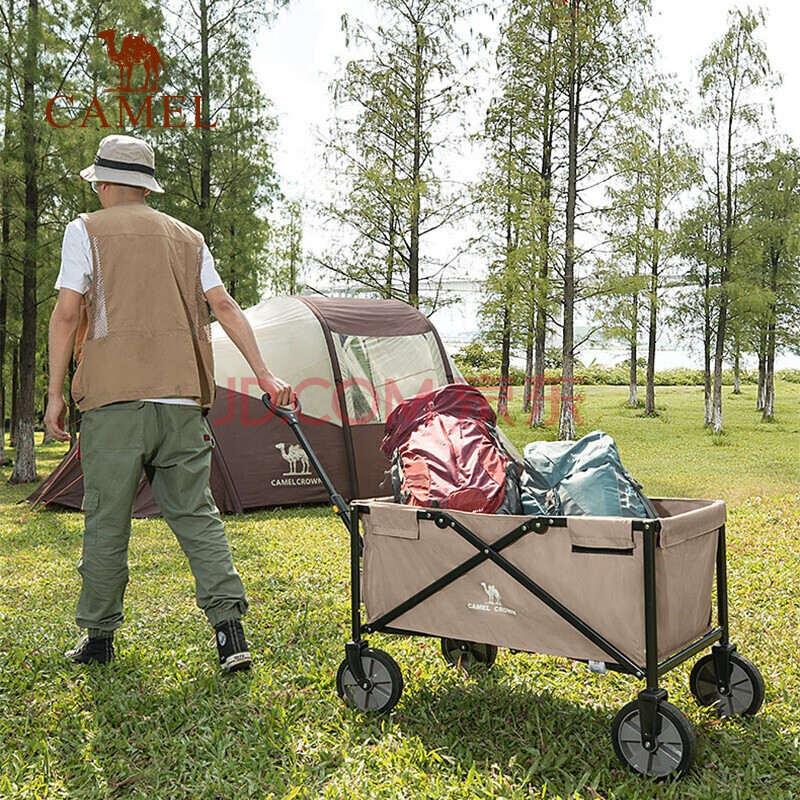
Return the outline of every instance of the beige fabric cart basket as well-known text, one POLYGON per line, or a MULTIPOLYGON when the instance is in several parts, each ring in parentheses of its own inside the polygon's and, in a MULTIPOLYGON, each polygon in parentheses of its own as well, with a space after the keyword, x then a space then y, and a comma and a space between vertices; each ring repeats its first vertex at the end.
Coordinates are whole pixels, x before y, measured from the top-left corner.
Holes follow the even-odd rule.
MULTIPOLYGON (((639 665, 645 664, 645 603, 642 532, 634 530, 634 520, 624 518, 568 517, 560 520, 566 527, 550 526, 541 534, 529 532, 502 550, 504 558, 639 665)), ((391 622, 393 629, 485 643, 516 650, 604 662, 609 656, 496 564, 486 560, 391 622)), ((657 598, 658 656, 661 661, 712 629, 711 600, 719 528, 725 524, 726 506, 721 500, 655 499, 660 524, 655 555, 657 598)), ((361 516, 364 533, 362 592, 368 625, 475 554, 476 548, 450 528, 440 528, 431 520, 418 518, 420 509, 379 499, 355 502, 370 509, 361 516)), ((480 514, 447 510, 449 514, 491 546, 530 517, 480 514)))

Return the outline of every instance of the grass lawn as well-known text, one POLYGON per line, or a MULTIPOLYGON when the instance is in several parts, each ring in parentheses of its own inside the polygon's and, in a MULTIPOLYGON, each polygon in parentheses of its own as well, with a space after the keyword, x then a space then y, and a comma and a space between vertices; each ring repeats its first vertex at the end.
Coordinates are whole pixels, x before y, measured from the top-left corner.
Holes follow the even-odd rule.
MULTIPOLYGON (((437 640, 375 636, 369 641, 393 654, 403 670, 406 687, 398 708, 386 719, 368 718, 346 708, 335 695, 334 679, 348 632, 348 556, 345 530, 326 508, 302 507, 225 519, 236 562, 251 596, 248 632, 257 661, 252 672, 223 678, 218 672, 210 630, 194 604, 192 578, 174 538, 162 520, 134 520, 130 553, 131 581, 126 600, 127 623, 118 636, 118 660, 108 667, 75 668, 60 656, 76 640, 73 616, 80 581, 75 568, 82 536, 82 515, 46 511, 27 518, 17 502, 34 487, 6 485, 10 467, 0 473, 0 798, 371 798, 417 800, 423 798, 732 798, 800 798, 800 510, 798 506, 800 427, 797 385, 779 384, 776 423, 763 424, 754 410, 754 386, 725 397, 726 435, 715 438, 702 428, 702 388, 658 388, 659 417, 648 419, 625 407, 625 387, 582 387, 580 434, 600 427, 616 438, 625 464, 653 496, 723 497, 729 504, 729 567, 732 639, 762 670, 768 691, 759 716, 723 722, 693 702, 688 687, 689 662, 664 679, 671 701, 689 715, 698 735, 697 767, 683 780, 660 786, 625 772, 615 758, 609 738, 610 721, 621 706, 634 697, 641 683, 620 674, 598 676, 567 660, 501 652, 494 668, 469 677, 445 666, 437 640)), ((504 427, 517 445, 555 432, 529 430, 518 411, 504 427)), ((47 445, 39 449, 39 473, 46 475, 65 451, 64 445, 47 445)))

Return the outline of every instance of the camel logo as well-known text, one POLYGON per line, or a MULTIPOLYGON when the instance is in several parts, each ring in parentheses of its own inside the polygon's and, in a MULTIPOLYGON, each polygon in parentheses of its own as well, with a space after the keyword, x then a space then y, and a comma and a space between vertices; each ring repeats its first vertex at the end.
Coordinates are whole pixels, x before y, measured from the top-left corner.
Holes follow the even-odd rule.
POLYGON ((118 86, 105 88, 100 97, 94 95, 83 100, 71 94, 56 94, 48 100, 45 111, 45 119, 50 126, 59 129, 78 127, 116 128, 122 130, 141 127, 148 128, 180 129, 190 127, 192 109, 195 121, 191 127, 210 130, 216 128, 218 120, 209 118, 209 99, 203 95, 190 94, 185 91, 178 94, 159 94, 159 80, 164 63, 157 47, 150 43, 142 33, 118 35, 115 28, 99 31, 98 38, 105 44, 105 51, 110 63, 119 69, 118 86), (144 72, 142 80, 133 77, 136 68, 144 72))
POLYGON ((502 605, 501 601, 501 597, 499 592, 494 585, 487 586, 486 582, 481 582, 481 585, 487 595, 487 603, 495 605, 502 605))
POLYGON ((300 445, 294 444, 287 447, 286 443, 282 442, 275 445, 276 448, 280 450, 280 455, 288 464, 288 471, 283 473, 286 476, 310 475, 311 471, 309 459, 307 455, 300 445))
POLYGON ((105 88, 105 92, 158 92, 158 79, 160 72, 160 68, 163 64, 159 52, 155 46, 148 42, 143 34, 129 34, 125 36, 119 49, 115 48, 116 29, 108 29, 98 33, 98 37, 105 42, 107 55, 110 62, 119 68, 119 86, 111 88, 105 88), (144 83, 138 88, 131 88, 131 81, 133 68, 139 64, 144 68, 145 74, 144 83))
POLYGON ((284 441, 274 445, 279 451, 281 457, 287 464, 286 471, 282 473, 282 477, 272 479, 271 486, 296 486, 321 484, 321 480, 312 474, 311 464, 308 456, 301 446, 297 444, 288 445, 284 441))
POLYGON ((486 583, 481 580, 480 584, 486 596, 485 602, 468 602, 467 607, 472 610, 476 611, 500 613, 512 616, 517 616, 516 610, 503 606, 501 595, 495 585, 486 583))

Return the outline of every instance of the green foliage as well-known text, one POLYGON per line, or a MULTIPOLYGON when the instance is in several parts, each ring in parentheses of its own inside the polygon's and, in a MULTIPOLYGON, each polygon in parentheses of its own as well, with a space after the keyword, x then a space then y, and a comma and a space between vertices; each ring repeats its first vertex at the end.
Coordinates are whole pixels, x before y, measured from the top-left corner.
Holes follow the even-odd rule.
MULTIPOLYGON (((630 381, 629 361, 612 366, 591 365, 587 367, 579 363, 575 365, 575 381, 583 385, 628 386, 630 381)), ((467 382, 476 386, 497 386, 500 381, 500 372, 496 357, 489 358, 479 364, 471 364, 457 354, 454 359, 467 382)), ((657 371, 654 375, 654 385, 659 386, 704 386, 704 374, 702 370, 683 367, 657 371)), ((790 382, 800 382, 800 370, 784 370, 776 373, 776 378, 790 382)), ((512 366, 510 372, 510 383, 520 387, 524 382, 524 369, 512 366)), ((757 384, 757 371, 740 370, 740 380, 741 384, 757 384)), ((559 384, 561 374, 559 369, 546 369, 545 376, 545 384, 559 384)), ((722 385, 734 386, 734 374, 731 369, 723 370, 722 385)), ((644 379, 640 377, 640 386, 644 379)))
POLYGON ((448 0, 376 0, 377 26, 343 13, 341 20, 347 46, 353 45, 353 56, 330 86, 336 111, 324 153, 337 196, 322 206, 323 213, 346 238, 318 256, 319 264, 337 280, 342 279, 379 297, 401 299, 430 312, 442 304, 442 297, 419 297, 419 285, 441 280, 442 263, 427 250, 430 234, 463 218, 467 203, 449 184, 437 155, 455 142, 462 112, 461 103, 472 91, 473 60, 469 46, 480 45, 486 38, 475 32, 468 43, 459 38, 460 23, 473 15, 476 7, 448 0), (442 138, 442 126, 448 129, 447 141, 442 138))
POLYGON ((496 349, 488 350, 482 342, 475 340, 453 356, 454 361, 461 370, 468 369, 499 369, 500 366, 501 354, 500 350, 496 349))
MULTIPOLYGON (((191 575, 179 547, 164 520, 133 520, 130 550, 131 582, 126 599, 127 622, 118 635, 118 661, 107 668, 77 668, 60 655, 75 642, 73 616, 80 580, 75 568, 83 533, 81 514, 43 511, 19 525, 24 509, 16 504, 32 487, 0 485, 0 697, 0 795, 5 800, 191 798, 195 800, 477 800, 598 800, 709 800, 713 798, 790 798, 800 795, 800 756, 792 743, 800 736, 796 631, 800 625, 795 579, 800 570, 796 533, 800 524, 796 424, 758 424, 754 412, 754 386, 729 404, 725 447, 701 427, 702 391, 693 387, 662 390, 663 415, 652 420, 624 407, 625 388, 585 387, 579 433, 601 427, 617 440, 624 463, 653 496, 724 497, 728 502, 728 555, 732 637, 741 652, 760 666, 768 686, 766 705, 755 719, 722 721, 693 702, 687 685, 692 660, 662 678, 671 701, 689 715, 699 742, 697 768, 681 781, 658 784, 627 773, 614 758, 608 732, 612 717, 642 686, 622 674, 591 675, 584 666, 561 658, 501 652, 495 668, 467 676, 444 665, 437 639, 372 635, 369 642, 390 652, 403 670, 406 686, 400 705, 388 718, 378 719, 347 710, 335 694, 334 679, 349 631, 348 539, 343 527, 327 508, 300 507, 225 517, 228 534, 252 604, 246 628, 256 658, 253 672, 227 677, 219 675, 209 629, 193 602, 191 575)), ((556 434, 553 427, 531 432, 516 398, 511 402, 511 424, 500 423, 516 444, 556 434)), ((797 389, 778 385, 778 418, 790 419, 797 389)), ((51 444, 38 450, 43 472, 55 466, 65 447, 51 444)))

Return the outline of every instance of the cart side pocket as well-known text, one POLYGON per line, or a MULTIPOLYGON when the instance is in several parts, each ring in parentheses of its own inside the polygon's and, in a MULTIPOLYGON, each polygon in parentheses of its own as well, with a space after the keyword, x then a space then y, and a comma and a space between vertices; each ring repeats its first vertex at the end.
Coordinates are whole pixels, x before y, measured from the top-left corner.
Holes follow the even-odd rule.
POLYGON ((419 523, 415 510, 408 506, 397 506, 373 504, 368 521, 370 533, 377 536, 386 536, 414 540, 419 539, 419 523))
POLYGON ((572 553, 579 553, 621 555, 633 555, 635 544, 632 527, 629 523, 618 518, 592 517, 568 517, 567 526, 570 538, 572 553))

